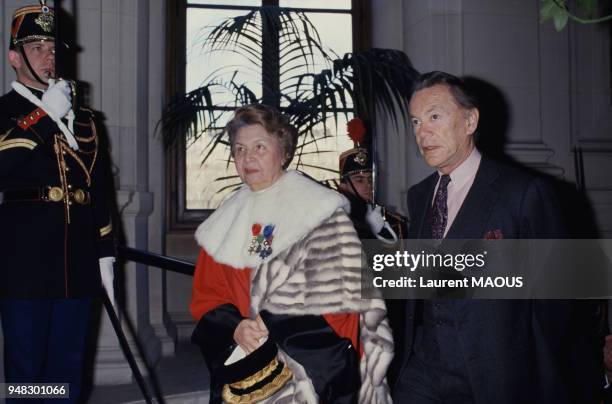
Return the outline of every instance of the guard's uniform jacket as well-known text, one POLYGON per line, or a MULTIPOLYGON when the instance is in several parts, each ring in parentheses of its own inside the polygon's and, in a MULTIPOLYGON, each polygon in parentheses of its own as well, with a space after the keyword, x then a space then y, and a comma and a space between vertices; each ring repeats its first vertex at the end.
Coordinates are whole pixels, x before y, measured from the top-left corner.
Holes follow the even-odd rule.
MULTIPOLYGON (((0 207, 0 298, 77 298, 99 296, 101 285, 98 258, 115 255, 108 201, 109 185, 106 169, 101 161, 104 157, 100 151, 92 112, 84 109, 75 110, 74 133, 79 146, 78 152, 71 149, 58 127, 46 113, 12 90, 0 98, 0 187, 2 201, 0 207)), ((31 89, 40 99, 42 92, 31 89)))

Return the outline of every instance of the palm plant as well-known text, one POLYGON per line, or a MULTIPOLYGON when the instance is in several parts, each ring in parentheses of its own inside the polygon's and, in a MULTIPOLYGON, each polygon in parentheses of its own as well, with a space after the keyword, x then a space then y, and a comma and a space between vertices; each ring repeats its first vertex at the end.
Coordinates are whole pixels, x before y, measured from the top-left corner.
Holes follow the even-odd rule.
MULTIPOLYGON (((230 52, 242 58, 245 65, 262 72, 261 96, 252 84, 239 80, 238 72, 245 67, 236 68, 230 66, 217 70, 204 80, 201 86, 170 102, 163 115, 160 125, 166 145, 173 146, 180 137, 188 142, 194 141, 204 134, 213 133, 203 158, 204 162, 219 145, 228 143, 222 129, 228 113, 243 105, 260 102, 276 106, 290 117, 300 136, 295 162, 298 169, 304 164, 302 157, 307 147, 317 144, 320 139, 331 136, 326 129, 326 123, 330 120, 337 124, 341 115, 346 119, 351 115, 360 116, 374 138, 379 135, 375 132, 377 114, 381 113, 395 122, 408 119, 406 106, 409 99, 412 83, 417 74, 404 52, 395 50, 375 49, 338 56, 324 46, 316 29, 305 13, 265 5, 242 16, 227 19, 202 36, 202 51, 213 54, 219 51, 230 52)), ((316 148, 317 153, 327 152, 316 148)))

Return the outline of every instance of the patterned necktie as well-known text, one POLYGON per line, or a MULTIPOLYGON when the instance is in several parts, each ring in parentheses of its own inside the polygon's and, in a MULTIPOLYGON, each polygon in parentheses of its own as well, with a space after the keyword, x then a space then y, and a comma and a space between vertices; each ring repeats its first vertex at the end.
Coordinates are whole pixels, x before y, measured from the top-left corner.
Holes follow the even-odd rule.
POLYGON ((448 184, 451 180, 450 176, 446 174, 441 176, 438 188, 435 195, 432 210, 432 219, 431 223, 432 239, 442 239, 444 236, 444 232, 447 224, 448 216, 447 202, 448 192, 448 184))

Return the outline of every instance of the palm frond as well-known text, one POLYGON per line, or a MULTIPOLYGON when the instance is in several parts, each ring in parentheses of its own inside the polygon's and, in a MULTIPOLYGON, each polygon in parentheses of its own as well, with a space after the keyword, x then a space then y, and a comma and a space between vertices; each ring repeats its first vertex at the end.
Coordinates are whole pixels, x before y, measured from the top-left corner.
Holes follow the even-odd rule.
MULTIPOLYGON (((358 116, 364 120, 373 139, 380 135, 376 133, 377 112, 383 112, 397 127, 401 121, 408 123, 408 105, 413 83, 418 74, 405 54, 399 50, 376 49, 346 54, 340 57, 324 46, 316 29, 305 13, 291 11, 276 7, 264 6, 237 17, 227 19, 217 26, 210 28, 202 43, 203 51, 208 53, 227 52, 242 56, 245 66, 225 66, 208 75, 200 87, 172 100, 167 106, 158 125, 166 145, 171 146, 179 139, 194 141, 206 133, 210 135, 203 161, 209 158, 218 147, 229 143, 221 129, 231 111, 241 106, 263 102, 251 83, 240 82, 237 73, 246 69, 260 69, 262 75, 279 74, 276 80, 278 87, 274 87, 274 80, 265 80, 261 83, 264 94, 278 92, 266 99, 277 100, 279 108, 290 117, 291 123, 297 128, 300 139, 296 152, 297 166, 333 170, 306 164, 302 158, 313 153, 326 153, 330 150, 319 150, 318 142, 328 137, 328 123, 332 122, 336 125, 352 116, 358 116), (270 53, 263 50, 267 43, 278 47, 278 71, 265 69, 270 53)), ((221 181, 229 181, 232 177, 222 177, 221 181)), ((228 155, 227 164, 232 162, 228 155)))

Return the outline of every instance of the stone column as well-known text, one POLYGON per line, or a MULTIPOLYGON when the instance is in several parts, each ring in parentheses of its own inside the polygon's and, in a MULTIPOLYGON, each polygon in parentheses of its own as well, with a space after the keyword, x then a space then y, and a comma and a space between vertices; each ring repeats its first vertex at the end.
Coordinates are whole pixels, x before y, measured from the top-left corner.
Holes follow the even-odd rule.
MULTIPOLYGON (((79 55, 78 64, 79 78, 90 84, 89 102, 93 108, 103 112, 111 153, 118 211, 121 223, 116 223, 121 241, 129 246, 145 250, 149 249, 149 220, 154 207, 154 197, 149 188, 149 148, 153 138, 151 132, 150 101, 151 71, 157 72, 164 67, 157 61, 152 71, 149 50, 151 46, 159 47, 159 43, 151 44, 150 27, 154 27, 154 33, 163 28, 159 21, 150 22, 152 8, 157 18, 161 18, 160 8, 164 1, 129 0, 115 1, 88 0, 78 2, 76 12, 78 42, 83 50, 79 55)), ((142 364, 142 354, 149 365, 154 366, 161 356, 161 344, 151 320, 150 275, 147 267, 127 261, 116 268, 116 286, 122 312, 122 322, 128 335, 133 352, 138 353, 138 361, 142 364)), ((131 373, 106 314, 102 312, 94 374, 94 383, 99 384, 131 383, 131 373)), ((158 76, 157 87, 162 86, 158 76)))

